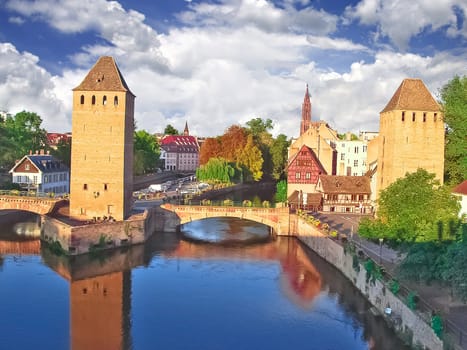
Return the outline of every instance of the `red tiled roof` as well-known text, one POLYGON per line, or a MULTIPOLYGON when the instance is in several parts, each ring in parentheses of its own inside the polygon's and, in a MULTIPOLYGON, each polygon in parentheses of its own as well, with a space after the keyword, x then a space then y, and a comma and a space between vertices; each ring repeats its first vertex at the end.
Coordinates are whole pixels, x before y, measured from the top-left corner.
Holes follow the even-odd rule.
POLYGON ((381 113, 389 111, 398 110, 432 111, 436 112, 440 111, 440 107, 431 94, 421 79, 404 79, 399 87, 396 91, 391 99, 381 113))
POLYGON ((467 180, 464 180, 464 181, 455 187, 452 191, 452 193, 467 195, 467 180))
POLYGON ((88 73, 80 85, 73 89, 75 91, 125 91, 130 93, 133 95, 129 89, 124 79, 113 58, 109 56, 101 56, 88 73))
POLYGON ((299 150, 299 151, 294 154, 288 163, 286 167, 286 171, 293 164, 296 159, 301 157, 300 153, 301 153, 302 150, 305 150, 310 153, 313 160, 317 165, 319 167, 322 174, 327 174, 327 173, 319 159, 311 148, 305 145, 302 145, 299 150))
POLYGON ((324 175, 320 175, 319 180, 321 182, 321 186, 324 193, 349 194, 371 194, 370 180, 368 176, 344 176, 324 175))
POLYGON ((196 153, 200 150, 196 139, 194 136, 184 135, 169 135, 162 138, 160 142, 162 148, 168 152, 194 153, 196 153))

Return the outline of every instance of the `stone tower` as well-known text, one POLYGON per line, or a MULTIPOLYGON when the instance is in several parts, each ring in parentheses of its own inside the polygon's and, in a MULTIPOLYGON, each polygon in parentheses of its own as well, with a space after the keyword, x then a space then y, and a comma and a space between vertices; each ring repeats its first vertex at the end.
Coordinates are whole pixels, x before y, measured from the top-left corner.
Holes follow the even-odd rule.
POLYGON ((398 179, 404 177, 406 173, 416 172, 418 168, 422 168, 431 173, 435 173, 437 179, 443 182, 444 162, 444 124, 440 107, 424 84, 421 79, 404 79, 399 87, 387 105, 380 113, 380 130, 379 135, 377 181, 377 194, 379 198, 379 192, 398 179))
POLYGON ((105 56, 99 58, 80 85, 73 90, 72 133, 72 147, 70 189, 70 217, 82 219, 90 219, 97 217, 111 216, 117 220, 123 220, 130 215, 132 203, 133 173, 134 95, 129 89, 113 58, 105 56))
POLYGON ((306 91, 303 104, 302 105, 302 118, 300 128, 300 136, 304 133, 310 128, 311 124, 311 104, 309 92, 308 88, 308 84, 306 87, 306 91))

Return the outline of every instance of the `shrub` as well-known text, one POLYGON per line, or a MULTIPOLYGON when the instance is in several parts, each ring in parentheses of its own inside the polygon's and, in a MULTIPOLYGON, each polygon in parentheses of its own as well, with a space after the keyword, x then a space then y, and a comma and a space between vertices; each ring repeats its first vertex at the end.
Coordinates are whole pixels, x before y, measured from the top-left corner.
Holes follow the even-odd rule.
POLYGON ((433 315, 431 320, 431 324, 432 328, 436 335, 440 338, 442 337, 443 325, 441 317, 438 315, 433 315))
POLYGON ((392 279, 389 284, 389 288, 394 295, 397 295, 400 290, 400 286, 399 282, 395 279, 392 279))
POLYGON ((411 310, 415 310, 417 306, 418 301, 418 297, 416 293, 412 291, 408 294, 407 299, 407 305, 411 310))

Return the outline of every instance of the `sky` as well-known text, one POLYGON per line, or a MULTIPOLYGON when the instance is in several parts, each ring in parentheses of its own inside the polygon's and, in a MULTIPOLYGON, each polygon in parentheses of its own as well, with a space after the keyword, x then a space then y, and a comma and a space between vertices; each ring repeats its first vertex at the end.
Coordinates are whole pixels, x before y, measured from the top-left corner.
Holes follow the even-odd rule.
POLYGON ((160 132, 169 124, 182 132, 186 121, 193 136, 220 136, 231 124, 243 125, 252 118, 272 119, 274 127, 272 135, 284 134, 290 137, 298 137, 302 105, 307 84, 311 95, 312 121, 323 120, 339 132, 379 131, 379 113, 386 105, 404 78, 421 78, 435 98, 439 99, 439 90, 456 75, 467 75, 467 0, 461 0, 230 0, 33 0, 0 0, 0 110, 14 114, 23 110, 35 112, 41 116, 44 128, 50 132, 71 132, 72 89, 78 86, 100 56, 109 55, 114 57, 131 91, 136 95, 135 116, 137 128, 153 133, 160 132))

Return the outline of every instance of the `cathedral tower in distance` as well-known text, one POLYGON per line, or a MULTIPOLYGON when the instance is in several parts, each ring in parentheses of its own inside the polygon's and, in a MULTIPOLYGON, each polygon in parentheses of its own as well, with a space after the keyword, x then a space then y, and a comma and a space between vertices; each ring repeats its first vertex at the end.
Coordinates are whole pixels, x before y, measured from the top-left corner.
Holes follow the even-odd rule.
POLYGON ((308 88, 308 84, 306 87, 306 92, 304 97, 304 101, 302 105, 302 118, 300 128, 300 135, 304 134, 311 126, 311 104, 309 92, 308 88))
POLYGON ((79 219, 86 219, 112 217, 117 220, 123 220, 130 215, 132 203, 133 173, 134 95, 129 89, 113 58, 106 56, 100 57, 79 86, 73 89, 72 132, 72 147, 70 189, 70 216, 79 219))
POLYGON ((392 98, 380 114, 380 125, 378 155, 377 186, 377 194, 379 198, 379 192, 398 179, 404 177, 406 173, 416 172, 418 168, 422 168, 430 173, 434 173, 439 181, 443 184, 444 160, 444 139, 445 129, 440 107, 424 84, 421 79, 404 79, 392 98))

